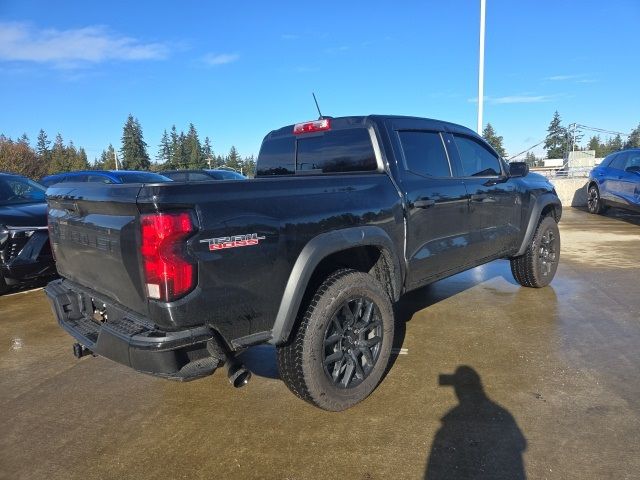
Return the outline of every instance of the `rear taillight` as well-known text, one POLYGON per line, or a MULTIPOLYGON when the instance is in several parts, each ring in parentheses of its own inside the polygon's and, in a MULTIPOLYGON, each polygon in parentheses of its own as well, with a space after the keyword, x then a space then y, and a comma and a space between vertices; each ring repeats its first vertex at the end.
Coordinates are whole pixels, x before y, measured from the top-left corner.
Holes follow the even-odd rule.
POLYGON ((330 119, 326 118, 324 119, 319 119, 319 120, 300 123, 294 125, 293 133, 295 134, 310 133, 314 132, 330 130, 330 119))
POLYGON ((186 294, 194 288, 196 281, 196 267, 184 256, 185 241, 195 230, 191 214, 187 212, 162 213, 146 214, 141 216, 141 232, 142 236, 141 251, 148 298, 164 301, 173 301, 186 294))

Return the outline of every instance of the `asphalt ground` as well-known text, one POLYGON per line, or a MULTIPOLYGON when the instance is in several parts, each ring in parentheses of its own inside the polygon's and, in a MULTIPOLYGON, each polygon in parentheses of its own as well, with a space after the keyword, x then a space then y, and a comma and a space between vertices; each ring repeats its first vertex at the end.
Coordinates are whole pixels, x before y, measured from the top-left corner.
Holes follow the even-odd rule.
POLYGON ((176 383, 136 373, 104 358, 74 358, 71 353, 72 339, 57 326, 42 289, 0 296, 0 479, 100 479, 145 478, 230 479, 238 478, 293 479, 438 479, 442 478, 619 479, 640 478, 640 216, 615 212, 598 217, 579 210, 566 209, 561 223, 562 253, 557 275, 550 287, 537 290, 520 287, 513 281, 507 261, 496 261, 411 293, 397 305, 398 352, 386 378, 368 399, 346 412, 328 413, 306 404, 290 393, 278 376, 272 347, 253 347, 242 356, 255 375, 247 387, 237 390, 228 385, 223 368, 208 378, 188 383, 176 383))

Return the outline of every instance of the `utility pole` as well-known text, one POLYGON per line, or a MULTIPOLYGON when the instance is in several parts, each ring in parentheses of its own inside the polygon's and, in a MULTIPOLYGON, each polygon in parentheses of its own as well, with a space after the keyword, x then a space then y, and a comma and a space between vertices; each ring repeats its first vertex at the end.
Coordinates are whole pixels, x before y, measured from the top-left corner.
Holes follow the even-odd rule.
POLYGON ((479 41, 480 45, 479 50, 479 64, 478 87, 478 108, 477 131, 478 135, 482 135, 483 123, 484 82, 484 57, 485 33, 486 0, 480 0, 480 37, 479 41))

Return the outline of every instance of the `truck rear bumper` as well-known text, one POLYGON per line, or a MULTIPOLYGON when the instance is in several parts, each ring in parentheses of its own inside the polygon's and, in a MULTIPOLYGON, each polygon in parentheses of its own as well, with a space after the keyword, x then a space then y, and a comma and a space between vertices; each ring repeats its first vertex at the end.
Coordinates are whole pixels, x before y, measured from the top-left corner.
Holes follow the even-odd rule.
POLYGON ((222 359, 209 353, 206 342, 212 342, 217 346, 217 341, 211 329, 205 326, 175 331, 163 331, 145 319, 101 298, 96 298, 95 294, 67 280, 61 279, 49 283, 45 290, 59 324, 64 329, 82 345, 94 353, 130 367, 138 371, 174 380, 184 381, 196 379, 213 373, 220 363, 222 359))

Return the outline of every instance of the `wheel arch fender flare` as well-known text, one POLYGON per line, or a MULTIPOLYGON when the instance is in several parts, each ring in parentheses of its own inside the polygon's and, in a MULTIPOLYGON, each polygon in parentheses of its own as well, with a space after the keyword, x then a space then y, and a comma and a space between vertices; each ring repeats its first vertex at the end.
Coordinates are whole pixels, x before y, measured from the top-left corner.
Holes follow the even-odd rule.
POLYGON ((402 290, 402 274, 400 261, 392 240, 382 228, 375 226, 360 226, 326 232, 315 237, 306 244, 298 256, 289 276, 272 329, 270 343, 277 345, 286 342, 294 326, 302 300, 312 276, 322 260, 332 254, 355 247, 372 246, 380 248, 391 269, 390 274, 393 301, 398 299, 402 290))
POLYGON ((558 221, 562 212, 562 205, 558 196, 551 192, 546 192, 536 198, 534 203, 530 210, 529 220, 519 249, 514 257, 520 256, 524 254, 534 235, 542 213, 545 208, 551 205, 558 212, 557 215, 558 221))

